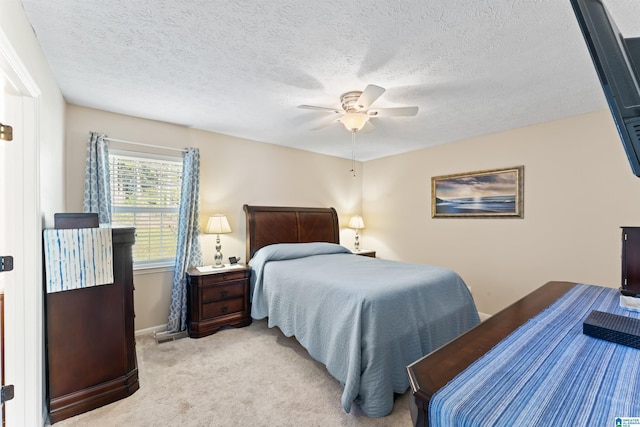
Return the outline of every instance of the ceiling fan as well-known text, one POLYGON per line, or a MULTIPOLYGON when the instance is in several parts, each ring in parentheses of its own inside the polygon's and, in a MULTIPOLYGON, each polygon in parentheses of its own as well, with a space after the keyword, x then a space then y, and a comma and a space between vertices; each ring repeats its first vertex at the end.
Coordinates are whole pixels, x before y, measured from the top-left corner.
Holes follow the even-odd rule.
POLYGON ((327 107, 308 105, 299 105, 298 108, 316 110, 337 114, 341 116, 338 120, 344 125, 346 129, 352 132, 360 131, 372 117, 386 117, 415 116, 418 111, 418 107, 373 108, 369 108, 385 91, 385 89, 376 85, 369 84, 364 91, 352 91, 342 94, 340 98, 342 109, 327 107))

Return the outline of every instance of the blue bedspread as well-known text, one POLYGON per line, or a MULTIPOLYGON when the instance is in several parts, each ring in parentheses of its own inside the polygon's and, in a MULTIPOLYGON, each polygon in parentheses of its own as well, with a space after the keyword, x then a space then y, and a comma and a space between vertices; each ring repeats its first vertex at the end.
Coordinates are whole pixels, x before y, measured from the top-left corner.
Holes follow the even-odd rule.
POLYGON ((323 363, 331 374, 344 385, 342 405, 348 413, 354 400, 369 417, 381 417, 391 412, 395 393, 403 393, 410 387, 405 367, 479 323, 479 317, 469 290, 461 278, 451 270, 432 266, 396 262, 354 255, 342 246, 326 243, 272 245, 260 249, 249 263, 252 270, 252 317, 258 320, 268 316, 269 327, 278 326, 286 336, 295 336, 313 358, 323 363))
POLYGON ((627 311, 619 307, 619 291, 615 289, 581 284, 573 287, 570 291, 544 311, 524 324, 450 382, 432 397, 429 408, 430 426, 614 426, 616 417, 640 417, 640 350, 591 337, 582 333, 582 324, 592 309, 640 319, 640 313, 627 311))

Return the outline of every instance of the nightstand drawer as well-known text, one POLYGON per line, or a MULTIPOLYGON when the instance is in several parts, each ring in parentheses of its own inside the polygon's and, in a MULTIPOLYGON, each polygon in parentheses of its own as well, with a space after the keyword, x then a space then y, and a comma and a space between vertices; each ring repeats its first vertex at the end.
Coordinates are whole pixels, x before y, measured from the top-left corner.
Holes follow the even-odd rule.
POLYGON ((209 284, 216 283, 233 280, 241 280, 247 277, 247 273, 246 269, 242 269, 237 271, 226 271, 213 274, 203 275, 201 277, 202 285, 205 286, 209 284))
POLYGON ((244 308, 244 297, 229 299, 227 300, 203 304, 202 309, 202 314, 204 319, 213 318, 213 317, 222 316, 242 311, 244 308))
POLYGON ((244 296, 244 288, 245 280, 238 280, 233 282, 222 285, 210 286, 206 286, 202 288, 202 303, 207 304, 216 301, 240 297, 244 296))

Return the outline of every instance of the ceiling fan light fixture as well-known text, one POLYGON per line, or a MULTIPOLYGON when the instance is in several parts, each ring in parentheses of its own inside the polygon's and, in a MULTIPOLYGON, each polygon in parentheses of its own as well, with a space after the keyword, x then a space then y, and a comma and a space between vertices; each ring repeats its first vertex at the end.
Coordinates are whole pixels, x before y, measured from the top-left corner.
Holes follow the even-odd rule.
POLYGON ((346 112, 339 120, 345 127, 348 130, 352 132, 360 131, 363 128, 370 118, 368 114, 359 112, 346 112))

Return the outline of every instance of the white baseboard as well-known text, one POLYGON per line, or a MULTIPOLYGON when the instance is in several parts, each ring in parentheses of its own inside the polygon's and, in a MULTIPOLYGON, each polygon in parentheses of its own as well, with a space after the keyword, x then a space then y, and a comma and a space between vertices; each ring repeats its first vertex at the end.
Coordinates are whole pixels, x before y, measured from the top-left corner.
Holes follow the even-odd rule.
POLYGON ((135 336, 149 335, 153 335, 156 332, 163 332, 167 330, 167 324, 162 324, 164 325, 160 325, 148 328, 137 330, 135 332, 135 336))

